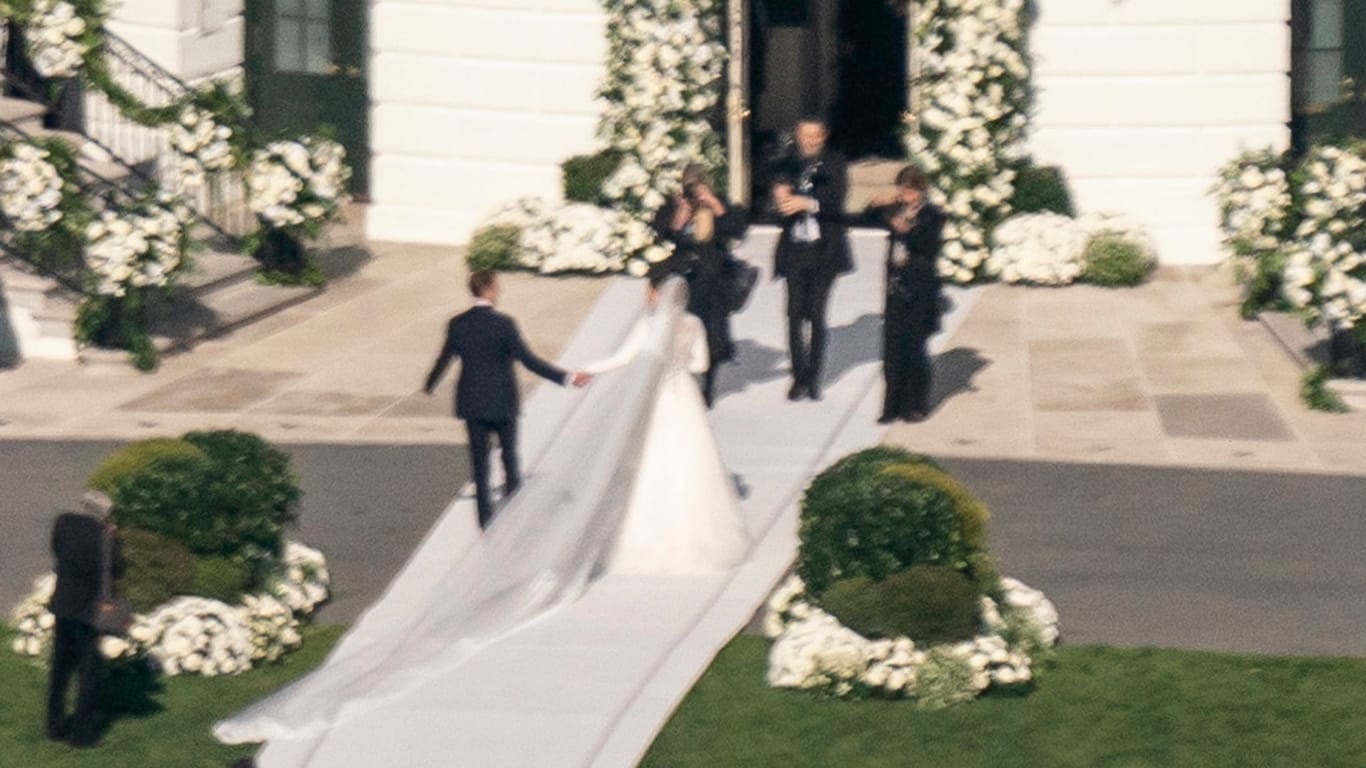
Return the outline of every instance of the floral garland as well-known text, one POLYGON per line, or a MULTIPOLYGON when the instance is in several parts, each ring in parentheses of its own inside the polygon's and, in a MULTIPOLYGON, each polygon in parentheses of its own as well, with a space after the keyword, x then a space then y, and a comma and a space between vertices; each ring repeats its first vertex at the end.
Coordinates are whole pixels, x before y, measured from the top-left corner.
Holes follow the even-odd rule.
POLYGON ((1025 157, 1025 135, 1032 98, 1030 57, 1027 52, 1025 0, 926 0, 916 5, 912 36, 912 58, 926 62, 915 81, 922 95, 920 114, 908 117, 907 148, 911 157, 923 166, 932 181, 930 199, 949 214, 953 229, 947 228, 939 268, 942 276, 963 284, 983 275, 990 229, 1009 214, 1015 174, 1012 166, 1025 157))
POLYGON ((63 219, 62 205, 67 186, 66 181, 51 160, 51 152, 39 145, 27 143, 12 143, 0 149, 0 190, 0 211, 13 229, 19 232, 41 232, 57 224, 63 219))
POLYGON ((970 700, 989 688, 1026 684, 1033 678, 1033 657, 1055 645, 1059 636, 1057 608, 1041 593, 1011 578, 1001 579, 1001 602, 986 596, 981 598, 982 627, 979 635, 970 641, 920 648, 908 637, 872 640, 863 637, 808 601, 802 579, 794 574, 775 590, 767 604, 763 633, 774 641, 770 651, 767 678, 770 686, 821 690, 840 697, 861 698, 874 697, 909 698, 930 709, 970 700))
MULTIPOLYGON (((273 662, 301 645, 300 622, 327 599, 330 579, 322 554, 296 542, 287 542, 283 570, 264 593, 245 596, 236 607, 217 600, 192 596, 177 597, 145 615, 136 615, 126 638, 106 637, 101 640, 101 654, 110 660, 147 658, 165 675, 195 674, 207 677, 245 672, 260 662, 273 662)), ((12 610, 11 625, 16 633, 10 647, 16 654, 43 659, 50 653, 55 619, 47 608, 55 586, 56 576, 49 572, 35 581, 32 591, 12 610)))
POLYGON ((95 293, 105 296, 123 297, 133 289, 167 287, 184 265, 191 217, 183 202, 171 195, 161 193, 141 199, 123 210, 105 210, 85 231, 87 264, 95 278, 95 293))
POLYGON ((24 42, 25 50, 36 72, 44 78, 55 79, 68 79, 78 75, 100 43, 99 33, 108 14, 104 0, 13 0, 0 8, 4 16, 15 18, 25 29, 24 42))
POLYGON ((536 198, 524 198, 497 210, 484 226, 514 226, 519 233, 516 257, 518 266, 547 274, 567 272, 601 273, 625 271, 636 276, 643 276, 648 270, 648 265, 666 260, 672 252, 671 244, 657 242, 649 226, 622 210, 580 203, 551 206, 536 198))

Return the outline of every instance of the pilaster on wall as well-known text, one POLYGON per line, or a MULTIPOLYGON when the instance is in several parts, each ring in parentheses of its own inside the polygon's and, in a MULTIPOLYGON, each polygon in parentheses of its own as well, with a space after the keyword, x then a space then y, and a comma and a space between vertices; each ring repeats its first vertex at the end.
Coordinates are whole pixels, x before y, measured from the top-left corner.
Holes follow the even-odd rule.
POLYGON ((1031 37, 1039 96, 1030 145, 1038 162, 1064 166, 1080 210, 1121 210, 1143 219, 1157 238, 1163 263, 1209 263, 1221 258, 1216 207, 1208 193, 1218 167, 1245 148, 1288 146, 1290 43, 1287 0, 1038 0, 1039 16, 1031 37))
POLYGON ((448 0, 438 3, 403 0, 377 0, 371 4, 370 28, 371 150, 372 205, 367 214, 367 235, 375 239, 417 242, 464 243, 477 223, 495 206, 529 194, 557 200, 561 192, 559 162, 571 155, 594 150, 596 125, 602 107, 594 94, 604 75, 605 16, 599 0, 448 0))
POLYGON ((124 0, 114 5, 109 28, 127 40, 142 53, 176 76, 191 82, 222 76, 236 77, 240 75, 244 57, 244 0, 124 0))

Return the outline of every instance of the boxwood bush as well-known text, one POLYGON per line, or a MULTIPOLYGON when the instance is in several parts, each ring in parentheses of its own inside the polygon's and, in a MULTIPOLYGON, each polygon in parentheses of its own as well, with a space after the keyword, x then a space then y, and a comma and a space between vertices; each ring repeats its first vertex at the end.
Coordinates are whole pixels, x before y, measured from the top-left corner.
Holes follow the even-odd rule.
POLYGON ((116 582, 116 593, 127 598, 137 611, 147 613, 177 595, 194 594, 194 558, 187 548, 179 542, 146 530, 123 527, 118 533, 123 559, 123 570, 116 582))
POLYGON ((917 465, 937 469, 929 459, 895 448, 879 447, 848 456, 818 475, 807 488, 801 506, 799 573, 813 597, 818 597, 838 579, 862 576, 877 580, 917 564, 942 564, 966 571, 970 552, 953 496, 936 485, 899 470, 917 465))
POLYGON ((603 202, 602 188, 605 182, 617 168, 621 161, 621 154, 610 150, 605 150, 594 154, 572 156, 561 163, 564 196, 566 201, 599 204, 603 202))
POLYGON ((156 458, 164 456, 182 456, 203 457, 201 450, 181 438, 152 438, 127 445, 111 454, 102 461, 87 482, 88 487, 111 495, 117 485, 131 473, 141 471, 144 466, 156 458))
POLYGON ((193 568, 192 594, 215 599, 231 604, 235 603, 253 587, 253 570, 246 564, 234 558, 213 556, 202 556, 194 559, 193 568))
POLYGON ((1147 256, 1139 245, 1117 235, 1102 235, 1092 239, 1086 248, 1086 267, 1081 279, 1093 284, 1109 287, 1126 287, 1139 285, 1147 279, 1155 267, 1155 263, 1147 256))
POLYGON ((516 269, 522 265, 517 256, 520 245, 521 229, 513 224, 493 224, 479 228, 473 233, 466 257, 467 262, 471 271, 488 270, 505 270, 516 269))
POLYGON ((1025 163, 1016 168, 1016 173, 1010 205, 1013 213, 1031 213, 1048 211, 1068 216, 1075 216, 1075 211, 1063 171, 1057 166, 1038 166, 1031 163, 1025 163))
POLYGON ((975 636, 979 627, 980 597, 978 590, 969 578, 952 567, 939 565, 918 565, 889 575, 879 581, 860 576, 836 581, 822 595, 819 602, 824 609, 839 619, 841 623, 868 638, 889 638, 905 636, 922 645, 967 640, 975 636))

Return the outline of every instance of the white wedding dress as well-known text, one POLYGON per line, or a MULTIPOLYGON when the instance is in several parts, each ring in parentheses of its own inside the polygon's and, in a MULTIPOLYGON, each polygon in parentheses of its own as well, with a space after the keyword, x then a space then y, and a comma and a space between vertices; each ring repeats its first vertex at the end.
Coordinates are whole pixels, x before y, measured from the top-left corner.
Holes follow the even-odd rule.
POLYGON ((420 692, 453 675, 480 650, 580 596, 603 568, 613 572, 694 572, 729 568, 745 556, 748 544, 732 487, 718 456, 702 402, 688 369, 705 359, 705 341, 698 321, 686 313, 686 284, 676 278, 663 285, 657 307, 636 326, 618 354, 598 365, 596 370, 622 369, 603 376, 582 394, 554 393, 577 398, 559 423, 542 425, 550 436, 545 454, 538 457, 522 488, 465 555, 452 561, 443 552, 421 549, 404 570, 421 576, 394 586, 361 617, 319 669, 214 726, 214 734, 226 744, 275 740, 318 743, 330 729, 363 718, 383 707, 431 707, 420 692))
MULTIPOLYGON (((721 461, 698 386, 690 374, 704 373, 710 363, 704 326, 697 317, 685 313, 677 318, 671 341, 665 344, 665 370, 650 414, 639 465, 621 529, 605 563, 608 573, 701 573, 725 571, 744 559, 750 544, 731 479, 721 461)), ((609 358, 586 366, 584 370, 598 376, 624 367, 649 346, 669 319, 667 309, 652 309, 638 321, 617 351, 609 358)))

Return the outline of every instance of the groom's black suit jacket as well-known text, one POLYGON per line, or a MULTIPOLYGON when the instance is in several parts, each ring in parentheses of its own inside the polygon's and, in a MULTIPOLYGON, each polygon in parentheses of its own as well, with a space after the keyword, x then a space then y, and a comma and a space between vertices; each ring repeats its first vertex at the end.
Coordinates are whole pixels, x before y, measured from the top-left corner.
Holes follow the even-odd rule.
POLYGON ((462 365, 455 393, 454 412, 457 418, 469 421, 499 422, 516 419, 519 411, 518 393, 513 363, 517 361, 544 378, 563 384, 567 375, 565 371, 539 358, 527 348, 512 318, 487 306, 476 306, 450 319, 443 348, 425 382, 425 390, 430 394, 454 357, 460 357, 462 365))

